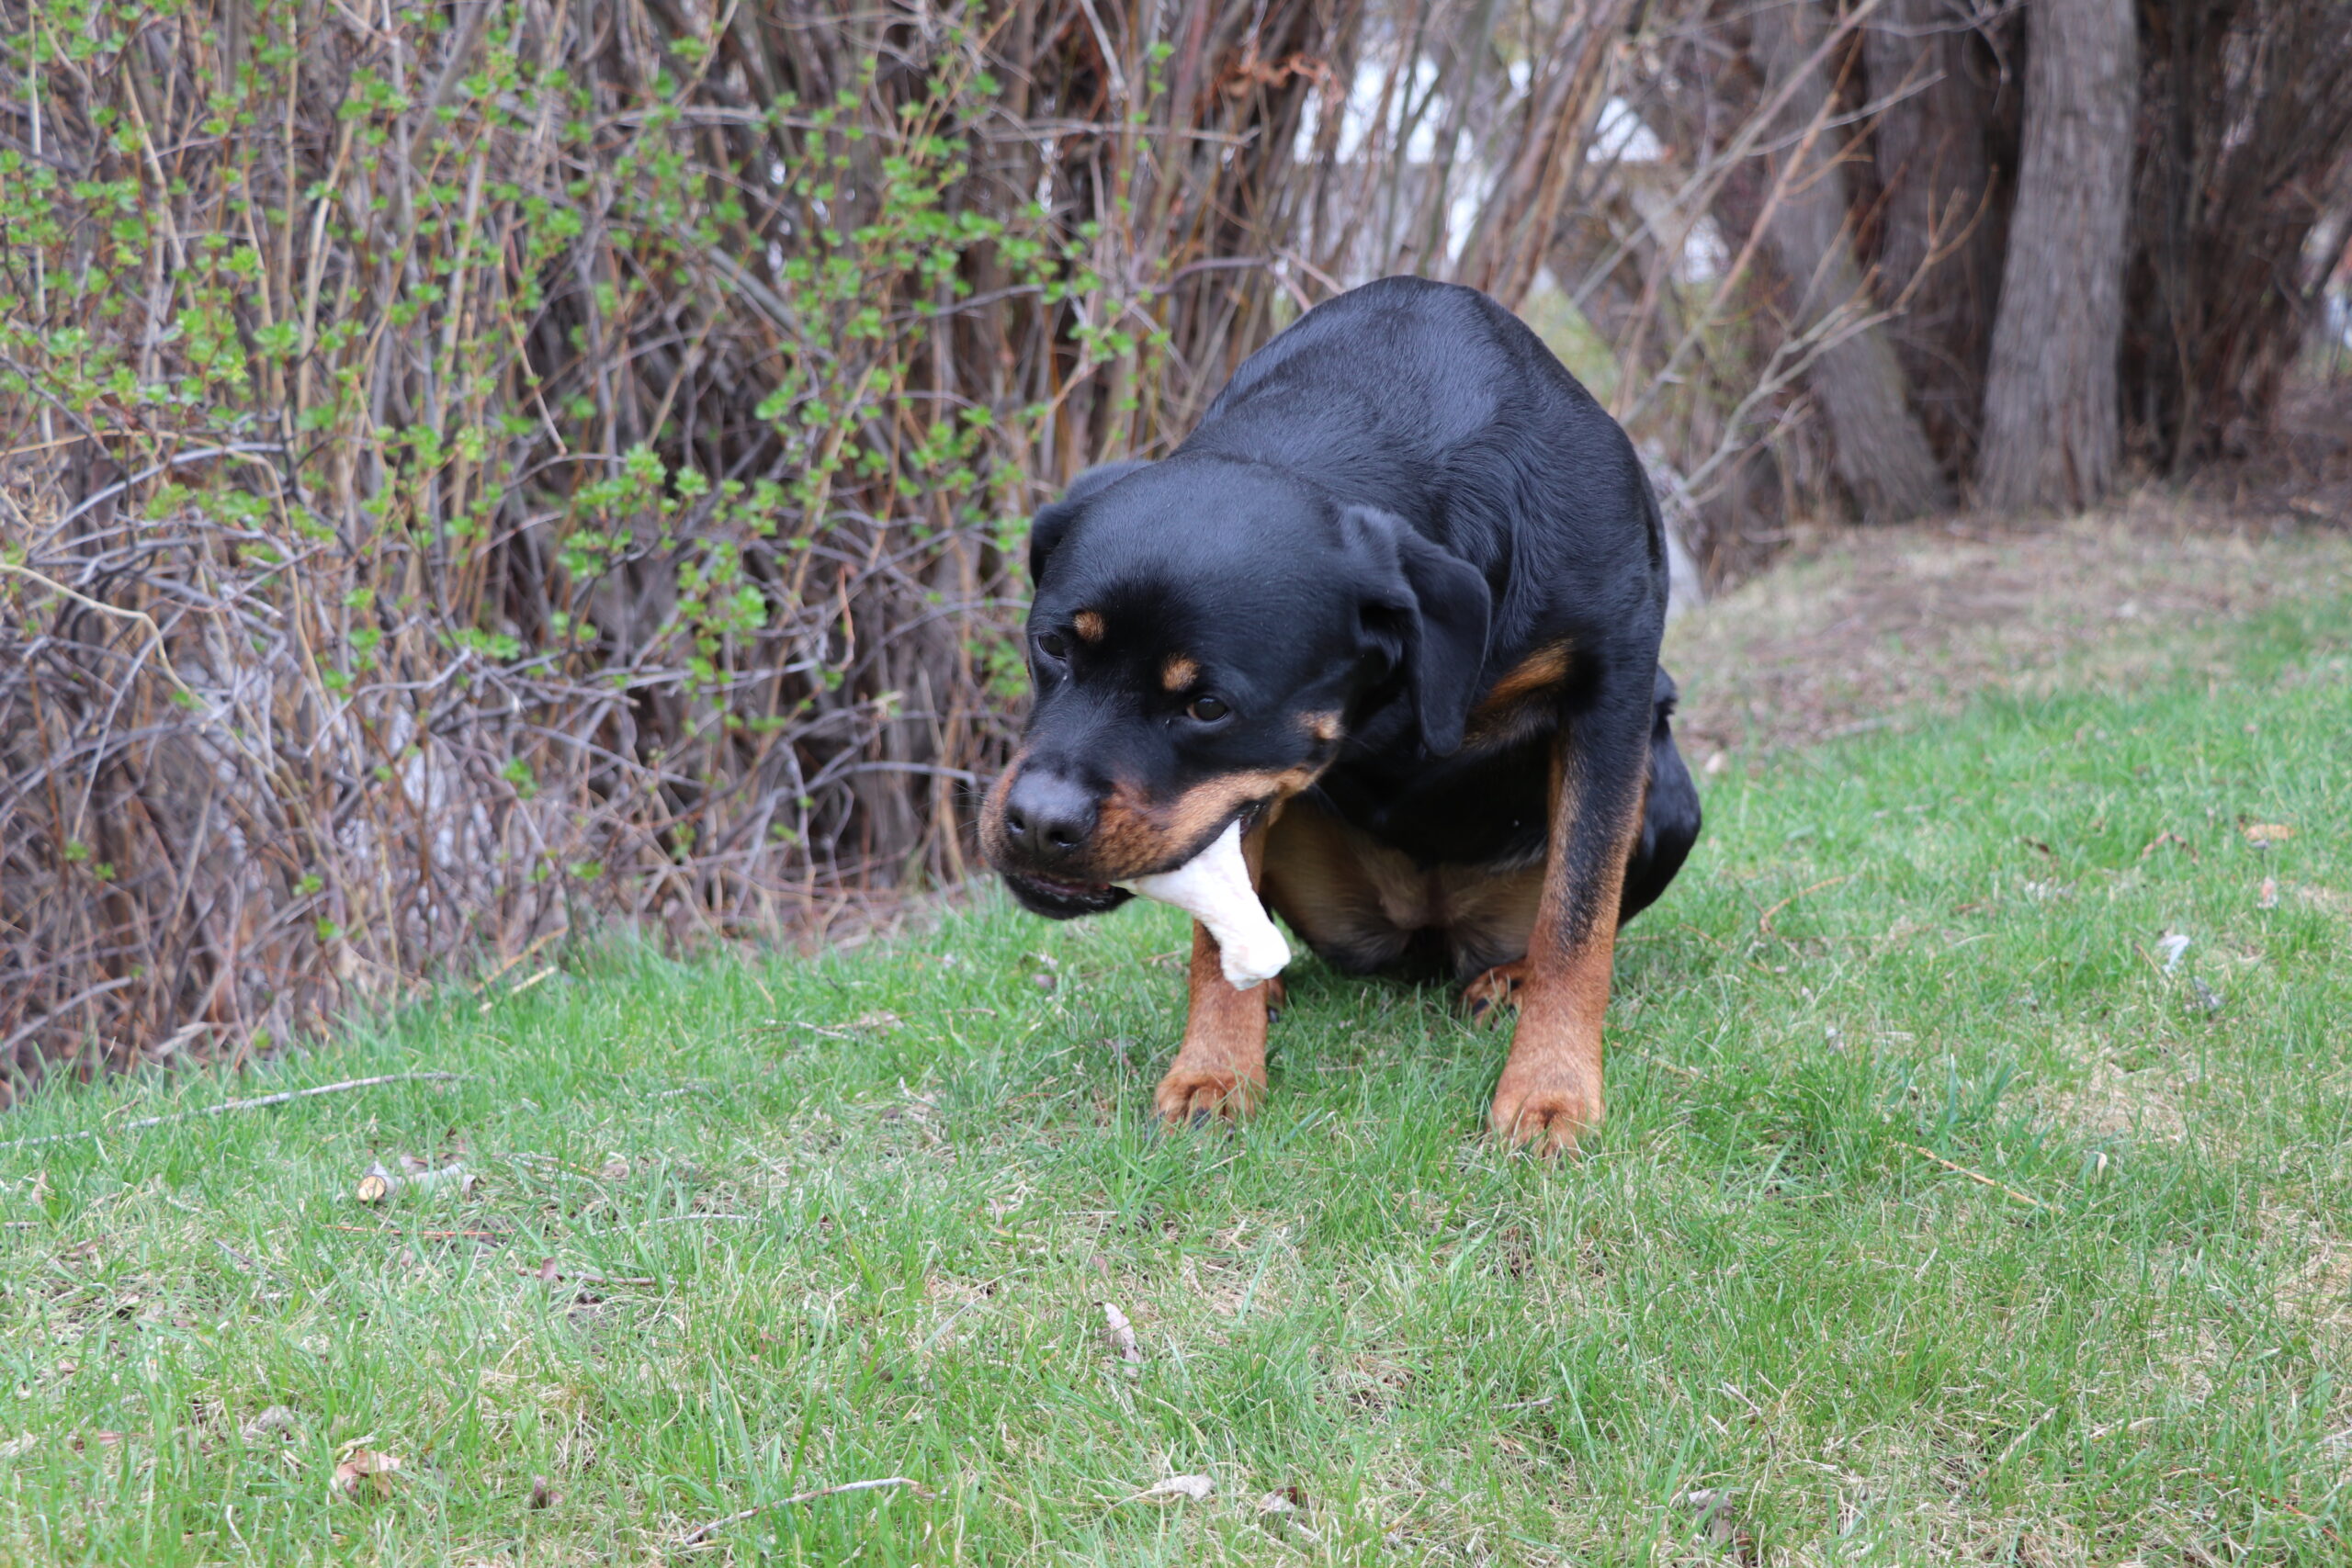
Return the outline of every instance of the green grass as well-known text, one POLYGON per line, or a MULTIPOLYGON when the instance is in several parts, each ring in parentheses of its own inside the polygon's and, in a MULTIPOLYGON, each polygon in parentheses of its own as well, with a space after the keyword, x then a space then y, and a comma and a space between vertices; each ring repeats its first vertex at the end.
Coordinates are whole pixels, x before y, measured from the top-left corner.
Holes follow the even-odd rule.
POLYGON ((1275 1027, 1272 1108, 1244 1133, 1157 1136, 1146 1111, 1180 1024, 1179 924, 1161 910, 1050 928, 989 898, 927 935, 819 962, 673 964, 644 951, 591 955, 520 995, 448 997, 232 1085, 205 1073, 52 1092, 6 1124, 26 1137, 368 1073, 443 1068, 467 1076, 0 1153, 0 1562, 1611 1562, 1678 1561, 2346 1563, 2352 1464, 2352 863, 2340 830, 2352 764, 2351 605, 2337 601, 2242 628, 2211 670, 2129 692, 1980 702, 1960 720, 1793 754, 1707 782, 1710 831, 1680 885, 1627 933, 1611 1023, 1611 1119, 1580 1161, 1554 1167, 1497 1152, 1476 1135, 1503 1043, 1457 1022, 1443 994, 1294 969, 1293 1009, 1275 1027), (399 1154, 462 1160, 481 1176, 470 1194, 360 1205, 356 1178, 399 1154), (771 1510, 681 1551, 690 1528, 803 1489, 897 1474, 924 1486, 771 1510), (401 1458, 386 1499, 337 1496, 331 1477, 353 1444, 401 1458), (1133 1318, 1143 1361, 1124 1366, 1102 1336, 1104 1300, 1133 1318), (1136 1499, 1175 1473, 1212 1477, 1207 1501, 1136 1499), (2291 840, 2256 849, 2240 821, 2293 824, 2291 840), (2175 974, 2160 970, 2165 932, 2192 938, 2175 974), (1302 1508, 1261 1516, 1257 1499, 1287 1487, 1302 1508), (1719 1516, 1690 1506, 1695 1489, 1735 1494, 1719 1516))

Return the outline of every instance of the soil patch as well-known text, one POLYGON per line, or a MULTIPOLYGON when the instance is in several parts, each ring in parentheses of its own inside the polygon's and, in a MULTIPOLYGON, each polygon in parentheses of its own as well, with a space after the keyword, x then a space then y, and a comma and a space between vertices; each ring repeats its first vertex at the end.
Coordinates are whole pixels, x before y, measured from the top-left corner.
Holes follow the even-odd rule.
POLYGON ((1900 527, 1843 527, 1809 534, 1773 569, 1678 618, 1668 633, 1665 660, 1685 692, 1678 731, 1695 767, 1719 752, 1803 745, 1949 712, 1982 691, 2043 687, 2061 675, 2120 682, 2202 657, 2227 623, 2295 602, 2352 592, 2352 535, 2335 526, 2219 509, 2152 488, 2098 513, 2037 526, 1967 517, 1900 527))

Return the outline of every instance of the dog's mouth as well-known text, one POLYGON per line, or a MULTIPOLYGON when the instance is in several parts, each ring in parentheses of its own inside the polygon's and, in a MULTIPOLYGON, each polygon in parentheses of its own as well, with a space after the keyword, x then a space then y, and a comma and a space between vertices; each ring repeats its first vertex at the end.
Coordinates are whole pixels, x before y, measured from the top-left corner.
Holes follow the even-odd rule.
POLYGON ((1065 919, 1106 912, 1128 901, 1134 896, 1125 889, 1105 883, 1054 878, 1033 874, 1005 872, 1002 879, 1023 908, 1045 918, 1065 919))
MULTIPOLYGON (((1107 912, 1125 903, 1135 896, 1126 888, 1110 882, 1055 876, 1027 869, 1015 871, 999 865, 999 873, 1023 908, 1049 919, 1067 919, 1107 912)), ((1216 829, 1164 863, 1144 867, 1130 874, 1138 876, 1171 871, 1192 860, 1237 821, 1246 834, 1270 808, 1271 798, 1250 802, 1222 822, 1216 829)))

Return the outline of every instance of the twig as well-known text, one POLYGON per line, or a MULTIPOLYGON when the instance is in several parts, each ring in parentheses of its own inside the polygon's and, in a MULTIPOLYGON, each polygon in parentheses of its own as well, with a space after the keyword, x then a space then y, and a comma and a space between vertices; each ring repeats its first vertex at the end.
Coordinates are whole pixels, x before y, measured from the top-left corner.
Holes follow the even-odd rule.
POLYGON ((479 997, 490 987, 513 969, 534 956, 549 942, 564 934, 567 928, 556 927, 546 931, 533 941, 521 952, 502 963, 491 973, 470 987, 472 995, 479 997))
POLYGON ((546 1263, 537 1268, 516 1268, 514 1271, 520 1277, 537 1279, 545 1283, 554 1283, 565 1280, 595 1284, 649 1287, 661 1283, 657 1277, 638 1277, 606 1276, 593 1272, 576 1271, 567 1272, 553 1269, 546 1263))
POLYGON ((0 1149, 22 1147, 82 1138, 98 1138, 109 1133, 128 1132, 197 1118, 268 1107, 304 1099, 396 1082, 412 1081, 456 1081, 466 1075, 447 1072, 422 1072, 377 1076, 219 1104, 212 1106, 139 1119, 117 1126, 21 1138, 0 1144, 0 1149))
POLYGON ((1696 1069, 1680 1066, 1652 1054, 1620 1044, 1616 1049, 1621 1053, 1634 1055, 1662 1069, 1694 1082, 1705 1082, 1712 1081, 1707 1075, 1696 1069))
POLYGON ((1798 899, 1826 888, 1852 879, 1857 874, 1848 874, 1815 884, 1783 898, 1765 910, 1758 919, 1758 931, 1767 935, 1773 934, 1771 923, 1774 916, 1798 899))
POLYGON ((285 446, 273 443, 233 443, 175 455, 129 478, 98 490, 84 499, 62 518, 56 526, 61 530, 101 503, 176 467, 228 457, 256 455, 283 455, 285 446))
POLYGON ((2027 1439, 2057 1412, 2057 1406, 2052 1405, 2033 1419, 2012 1438, 1984 1470, 1984 1474, 1988 1475, 2007 1461, 2027 1439))
POLYGON ((751 1507, 702 1526, 681 1539, 678 1545, 685 1547, 700 1544, 722 1529, 751 1518, 773 1508, 797 1506, 832 1495, 899 1486, 913 1487, 920 1495, 929 1495, 928 1491, 913 1479, 901 1476, 858 1481, 805 1492, 751 1507))
POLYGON ((2021 1202, 2036 1208, 2055 1212, 2054 1206, 1979 1172, 1955 1163, 1923 1147, 1899 1140, 1893 1140, 1897 1145, 1918 1155, 1948 1169, 1985 1186, 1995 1189, 2021 1202))
POLYGON ((426 1229, 413 1231, 390 1224, 368 1226, 337 1224, 324 1228, 344 1233, 399 1237, 413 1236, 424 1239, 462 1239, 509 1240, 509 1233, 477 1230, 426 1229))
POLYGON ((233 1262, 248 1272, 258 1273, 265 1271, 258 1262, 232 1247, 226 1243, 215 1237, 212 1244, 233 1262))
POLYGON ((479 1011, 482 1014, 490 1013, 499 1001, 522 995, 558 973, 558 966, 548 966, 498 996, 488 998, 480 1004, 479 1011))

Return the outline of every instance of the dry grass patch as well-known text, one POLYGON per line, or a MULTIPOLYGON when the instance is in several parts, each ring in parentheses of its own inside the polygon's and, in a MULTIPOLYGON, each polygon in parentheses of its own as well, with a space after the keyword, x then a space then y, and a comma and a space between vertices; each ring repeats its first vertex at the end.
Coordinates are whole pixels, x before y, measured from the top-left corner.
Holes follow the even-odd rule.
POLYGON ((1685 747, 1697 764, 1719 749, 1797 746, 1954 711, 1984 691, 2047 690, 2062 682, 2114 690, 2211 659, 2215 634, 2230 624, 2292 602, 2342 594, 2352 582, 2352 534, 2278 526, 2194 505, 2151 488, 2101 513, 2031 528, 1976 519, 1868 529, 1847 527, 1806 533, 1781 565, 1675 622, 1665 659, 1683 684, 1685 747))

